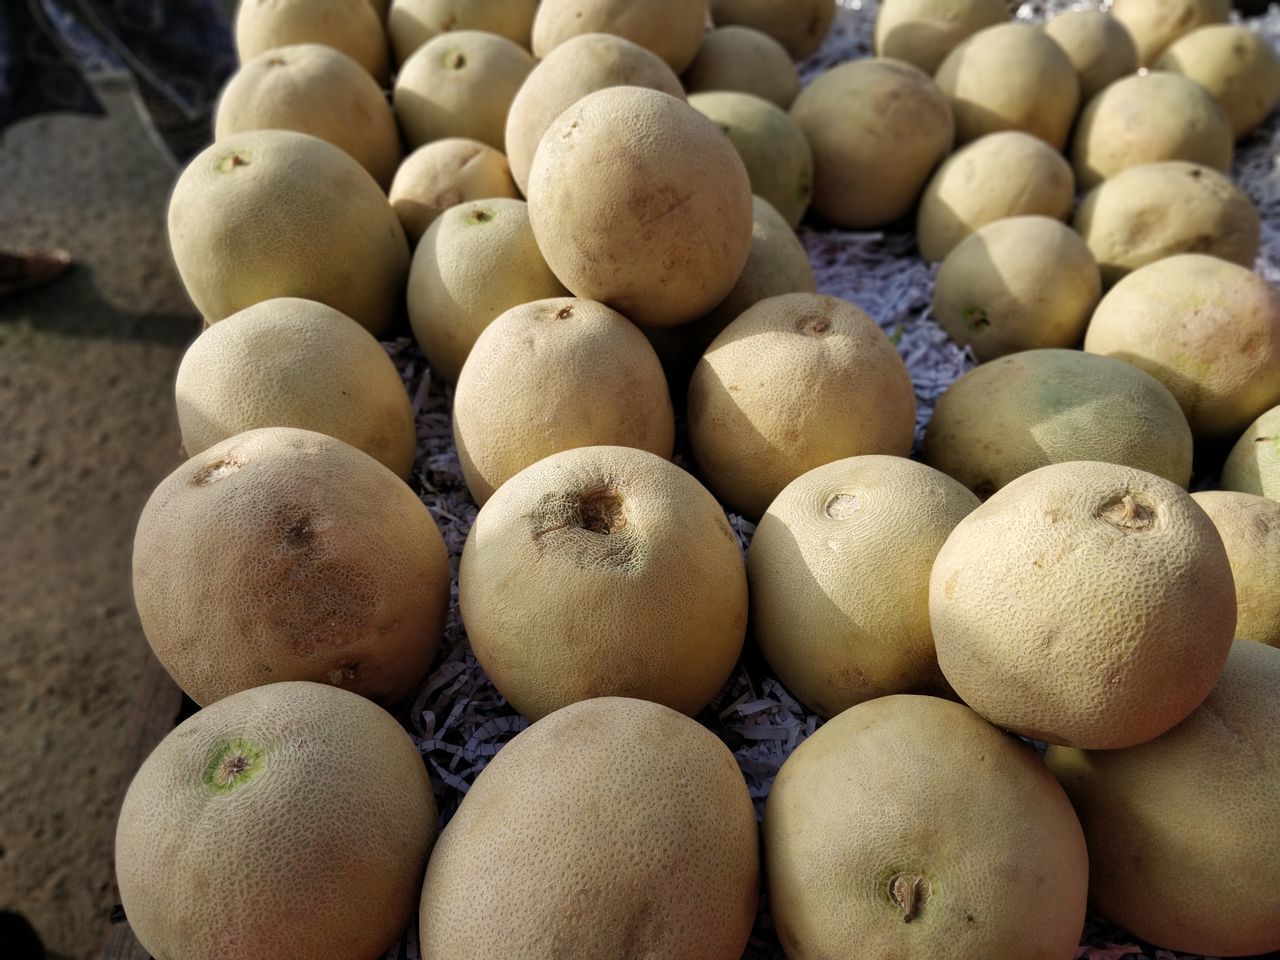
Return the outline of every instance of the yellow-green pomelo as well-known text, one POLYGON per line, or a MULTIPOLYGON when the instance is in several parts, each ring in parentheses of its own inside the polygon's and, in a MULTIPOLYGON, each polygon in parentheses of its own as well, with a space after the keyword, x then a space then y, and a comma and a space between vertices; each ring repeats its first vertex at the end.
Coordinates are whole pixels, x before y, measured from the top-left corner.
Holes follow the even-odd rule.
POLYGON ((707 20, 707 0, 648 0, 638 3, 633 0, 541 0, 533 25, 532 49, 535 56, 543 60, 559 45, 583 33, 609 33, 625 38, 657 54, 679 75, 692 61, 702 40, 707 20))
POLYGON ((937 470, 901 457, 863 456, 833 462, 814 469, 791 482, 772 503, 760 521, 751 544, 748 563, 752 634, 772 669, 795 696, 816 713, 829 718, 864 700, 899 693, 945 693, 948 689, 937 664, 929 622, 928 599, 929 573, 937 553, 956 524, 980 503, 973 494, 937 470))
POLYGON ((1072 223, 1096 257, 1105 285, 1113 285, 1131 271, 1165 257, 1183 253, 1203 253, 1251 268, 1260 247, 1261 224, 1259 214, 1251 200, 1225 175, 1209 167, 1183 161, 1169 161, 1126 168, 1093 189, 1079 203, 1072 223))
POLYGON ((535 720, 568 704, 598 696, 635 696, 661 703, 692 716, 702 709, 727 681, 742 648, 747 618, 747 578, 737 542, 720 505, 692 476, 656 454, 630 448, 595 445, 550 455, 512 477, 483 505, 468 536, 459 571, 459 607, 475 654, 494 686, 525 716, 535 720))
POLYGON ((640 45, 612 34, 588 33, 571 38, 555 48, 533 69, 511 103, 505 130, 505 143, 513 177, 523 192, 527 190, 529 173, 538 144, 549 126, 566 110, 587 94, 613 86, 634 86, 658 90, 683 100, 685 94, 678 77, 660 57, 640 45))
POLYGON ((932 75, 951 50, 974 33, 1009 19, 1009 8, 1000 0, 884 0, 877 12, 874 35, 875 55, 906 61, 932 75))
POLYGON ((818 50, 827 34, 834 19, 836 10, 836 0, 711 0, 710 10, 713 21, 717 26, 736 25, 751 27, 772 36, 782 44, 796 60, 803 59, 818 50))
POLYGON ((150 955, 195 960, 266 957, 276 960, 367 960, 386 950, 413 916, 415 897, 436 830, 436 809, 427 772, 415 745, 389 713, 355 694, 314 683, 288 681, 242 691, 196 713, 166 736, 141 766, 125 798, 116 830, 115 861, 121 900, 133 931, 150 955))
POLYGON ((498 198, 472 201, 449 208, 431 224, 415 251, 408 287, 408 310, 413 333, 433 369, 448 381, 456 382, 469 352, 484 329, 498 316, 517 305, 568 294, 544 261, 534 239, 526 204, 519 200, 498 198))
POLYGON ((442 33, 457 30, 483 31, 504 37, 526 49, 530 48, 532 26, 538 0, 394 0, 387 16, 387 28, 397 63, 403 64, 419 48, 442 33))
POLYGON ((890 957, 903 960, 1061 960, 1073 955, 1085 916, 1088 858, 1080 825, 1066 797, 1032 749, 998 731, 961 704, 931 697, 900 695, 863 702, 832 719, 795 750, 782 766, 768 799, 763 828, 771 913, 789 960, 823 957, 890 957))
POLYGON ((986 135, 960 149, 944 161, 929 182, 921 198, 917 216, 917 238, 922 257, 931 262, 941 261, 955 246, 974 231, 991 222, 1008 217, 1038 215, 1064 220, 1070 215, 1075 193, 1074 175, 1066 160, 1042 140, 1022 132, 1008 131, 986 135))
POLYGON ((1071 61, 1079 77, 1081 103, 1085 103, 1109 84, 1125 76, 1135 73, 1138 68, 1138 52, 1132 37, 1122 23, 1102 10, 1069 10, 1045 22, 1044 30, 1063 50, 1071 61))
POLYGON ((789 108, 799 91, 799 81, 797 69, 787 50, 777 41, 761 31, 741 26, 723 26, 708 32, 693 62, 683 75, 683 84, 692 93, 716 90, 728 90, 753 94, 774 103, 783 109, 789 108))
POLYGON ((1116 0, 1110 12, 1128 31, 1136 44, 1140 66, 1150 66, 1168 46, 1181 36, 1207 24, 1226 22, 1231 8, 1230 0, 1116 0))
POLYGON ((669 460, 673 450, 675 427, 670 396, 659 359, 641 332, 622 315, 594 301, 562 298, 525 303, 502 314, 480 334, 462 370, 453 399, 453 431, 463 474, 474 501, 482 506, 498 487, 525 468, 551 454, 582 446, 621 446, 645 450, 669 460))
POLYGON ((340 312, 313 301, 285 298, 263 301, 206 329, 187 351, 178 370, 175 393, 184 450, 191 457, 236 434, 262 427, 295 427, 330 435, 367 453, 403 479, 411 475, 416 449, 414 418, 405 386, 385 350, 368 332, 340 312))
POLYGON ((1196 437, 1221 437, 1235 435, 1266 410, 1280 402, 1280 294, 1252 271, 1218 258, 1196 254, 1183 254, 1154 262, 1129 274, 1104 296, 1091 321, 1083 346, 1090 352, 1116 357, 1142 368, 1164 383, 1178 400, 1196 437))
POLYGON ((264 129, 284 129, 309 134, 339 147, 360 163, 385 191, 401 160, 400 139, 394 116, 377 82, 351 58, 327 45, 301 44, 270 50, 246 62, 229 81, 220 96, 215 121, 215 140, 221 140, 240 132, 264 129))
POLYGON ((641 700, 607 697, 570 705, 527 728, 501 750, 476 780, 433 851, 422 893, 419 935, 425 957, 477 960, 524 960, 652 957, 673 960, 738 960, 747 944, 756 911, 759 876, 756 820, 743 777, 730 751, 707 729, 670 709, 641 700))
POLYGON ((1239 25, 1220 24, 1198 28, 1178 39, 1155 61, 1154 69, 1173 71, 1188 77, 1207 89, 1225 110, 1237 138, 1244 136, 1265 121, 1280 99, 1280 62, 1270 43, 1256 32, 1239 25))
POLYGON ((1256 495, 1229 491, 1207 491, 1193 494, 1193 498, 1210 517, 1222 538, 1231 563, 1237 598, 1237 639, 1257 641, 1280 648, 1280 502, 1256 495))
POLYGON ((1201 164, 1227 174, 1233 158, 1233 135, 1228 117, 1209 92, 1193 81, 1176 73, 1158 72, 1130 76, 1114 82, 1087 103, 1080 116, 1072 142, 1071 155, 1077 181, 1082 189, 1089 189, 1129 167, 1169 160, 1181 160, 1201 164))
POLYGON ((955 124, 945 98, 928 75, 907 63, 882 59, 865 59, 840 65, 822 74, 800 92, 790 111, 813 148, 815 175, 812 203, 816 211, 839 226, 856 229, 882 226, 908 213, 937 164, 952 150, 955 124))
POLYGON ((753 198, 753 221, 750 254, 737 282, 721 303, 701 318, 678 327, 645 329, 644 333, 662 361, 674 403, 683 406, 686 401, 689 381, 695 366, 711 343, 729 324, 749 308, 764 299, 788 293, 815 293, 816 286, 813 270, 804 247, 793 229, 769 203, 757 196, 753 198))
POLYGON ((959 44, 944 60, 934 75, 938 86, 945 95, 955 117, 956 143, 963 144, 1001 130, 1019 130, 1039 137, 1058 150, 1066 144, 1079 103, 1079 81, 1070 57, 1038 26, 1015 22, 985 28, 959 44))
POLYGON ((575 296, 601 301, 642 326, 675 326, 697 318, 718 304, 734 285, 746 261, 751 242, 752 196, 747 172, 730 141, 717 126, 681 100, 659 91, 634 87, 610 87, 587 95, 561 114, 546 131, 535 154, 528 185, 529 214, 538 244, 553 272, 575 296))
POLYGON ((1192 433, 1175 398, 1161 382, 1129 363, 1076 350, 1042 349, 1016 353, 979 366, 954 382, 939 399, 925 432, 923 451, 925 461, 985 498, 1023 474, 1052 463, 1087 460, 1114 463, 1153 473, 1185 488, 1191 477, 1193 448, 1192 433))
POLYGON ((380 83, 386 84, 389 76, 388 43, 380 15, 367 0, 240 0, 235 23, 235 42, 242 64, 269 50, 296 44, 322 44, 341 51, 357 62, 380 83))
POLYGON ((970 346, 981 363, 1019 350, 1078 346, 1101 295, 1101 277, 1092 253, 1077 233, 1057 220, 1040 215, 996 220, 967 237, 947 255, 938 274, 933 297, 934 318, 956 343, 970 346))
POLYGON ((753 520, 759 517, 787 484, 813 468, 853 456, 877 454, 904 456, 911 450, 915 420, 915 397, 907 368, 891 342, 871 318, 854 305, 833 297, 799 293, 764 299, 740 315, 713 342, 695 368, 688 396, 688 421, 693 454, 709 486, 729 508, 753 520))
POLYGON ((389 193, 389 200, 411 241, 416 244, 439 215, 450 207, 467 201, 495 198, 519 198, 520 193, 514 181, 506 158, 501 152, 478 141, 464 138, 446 138, 423 146, 409 154, 397 171, 389 193))
POLYGON ((1280 650, 1257 643, 1236 641, 1218 684, 1204 703, 1177 727, 1149 743, 1114 751, 1084 751, 1051 747, 1046 760, 1070 797, 1082 822, 1093 866, 1089 896, 1100 912, 1144 940, 1176 951, 1222 957, 1263 954, 1280 949, 1280 775, 1280 650))
POLYGON ((408 143, 414 147, 445 138, 466 138, 478 140, 496 149, 504 150, 504 133, 510 103, 536 63, 528 51, 508 39, 482 31, 460 30, 444 33, 425 43, 404 63, 396 79, 393 97, 395 112, 408 143))
POLYGON ((340 149, 315 137, 289 131, 267 130, 236 134, 211 145, 193 159, 178 179, 168 207, 168 231, 173 255, 186 290, 207 321, 215 322, 266 299, 297 297, 325 303, 352 318, 376 335, 385 332, 400 311, 409 265, 409 248, 402 228, 385 195, 367 171, 340 149))
POLYGON ((1224 489, 1256 494, 1280 501, 1280 406, 1276 406, 1261 414, 1240 437, 1228 455, 1222 474, 1222 485, 1224 489))
POLYGON ((440 642, 450 589, 450 572, 443 540, 427 509, 404 482, 370 456, 334 438, 306 430, 276 427, 248 431, 215 445, 184 463, 159 485, 144 508, 133 543, 133 590, 144 632, 159 660, 193 700, 204 706, 243 689, 280 680, 315 680, 346 688, 388 705, 415 691, 440 642))
POLYGON ((769 101, 755 95, 730 91, 714 91, 691 94, 688 104, 710 119, 725 132, 744 163, 753 193, 770 203, 793 228, 800 222, 812 196, 814 161, 807 135, 787 112, 769 101))
POLYGON ((1212 522, 1181 487, 1153 474, 1114 464, 1072 461, 1045 466, 1014 479, 958 524, 937 557, 931 574, 930 613, 939 663, 946 678, 965 702, 993 723, 1023 736, 1088 749, 1118 749, 1151 740, 1185 718, 1210 693, 1235 635, 1236 601, 1229 560, 1212 522))

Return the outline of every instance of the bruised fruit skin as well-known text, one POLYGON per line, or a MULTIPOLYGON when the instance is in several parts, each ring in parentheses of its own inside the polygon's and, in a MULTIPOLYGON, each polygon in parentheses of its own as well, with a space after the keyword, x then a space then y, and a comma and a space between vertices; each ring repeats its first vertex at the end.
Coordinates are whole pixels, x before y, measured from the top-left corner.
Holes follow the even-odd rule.
POLYGON ((215 322, 266 299, 298 297, 322 302, 349 316, 377 336, 387 330, 401 309, 409 264, 409 249, 402 226, 376 182, 357 162, 340 149, 315 137, 290 131, 266 130, 234 134, 208 147, 190 162, 176 183, 168 208, 168 230, 172 252, 185 288, 207 322, 215 322))
POLYGON ((810 141, 814 157, 815 179, 812 204, 817 212, 839 226, 858 230, 884 225, 908 213, 936 165, 950 152, 954 138, 953 116, 944 96, 928 75, 908 64, 892 60, 866 59, 840 65, 822 74, 800 92, 790 113, 810 141))
POLYGON ((721 301, 735 284, 750 251, 752 195, 746 169, 723 131, 683 101, 658 91, 633 87, 611 87, 587 95, 559 116, 545 132, 535 155, 528 186, 529 214, 538 243, 550 267, 573 295, 602 302, 643 326, 676 326, 701 316, 721 301))
POLYGON ((414 913, 416 892, 436 830, 436 809, 425 767, 415 745, 389 713, 360 696, 319 684, 289 681, 248 689, 197 712, 165 737, 140 768, 125 797, 115 836, 115 863, 120 896, 131 927, 149 955, 199 960, 266 955, 281 960, 366 960, 383 952, 400 934, 414 913))
POLYGON ((453 405, 453 431, 463 474, 474 501, 482 506, 507 479, 546 456, 576 447, 610 445, 637 448, 670 459, 673 449, 675 428, 671 402, 660 362, 641 331, 621 315, 593 301, 563 298, 524 303, 502 314, 480 334, 459 377, 453 405))
POLYGON ((710 119, 725 132, 745 165, 753 193, 770 203, 793 228, 799 223, 808 207, 812 194, 814 174, 813 154, 807 136, 786 111, 757 96, 729 91, 695 93, 689 97, 688 104, 710 119))
POLYGON ((661 360, 674 402, 683 407, 687 398, 689 381, 695 366, 711 343, 732 321, 761 300, 789 293, 816 293, 816 285, 812 267, 805 250, 793 229, 768 202, 757 196, 753 198, 753 221, 750 253, 738 281, 722 301, 706 315, 690 323, 670 328, 648 328, 643 331, 661 360))
POLYGON ((707 0, 648 0, 640 4, 631 0, 541 0, 533 25, 532 50, 537 59, 545 59, 555 48, 574 37, 587 33, 606 33, 620 36, 657 54, 678 74, 686 69, 695 56, 702 41, 707 18, 707 0))
POLYGON ((957 522, 980 504, 976 496, 938 471, 901 457, 863 456, 834 462, 814 469, 791 482, 765 511, 751 543, 748 567, 753 637, 778 677, 799 700, 826 718, 871 698, 906 692, 948 692, 934 653, 928 613, 928 574, 938 551, 957 522))
POLYGON ((954 49, 940 65, 934 78, 949 102, 955 118, 956 142, 961 145, 1000 130, 1020 130, 1042 139, 1057 150, 1064 147, 1079 105, 1079 82, 1073 64, 1061 47, 1038 26, 1014 22, 989 27, 974 34, 954 49))
POLYGON ((1020 352, 985 363, 956 380, 938 400, 924 435, 924 460, 985 498, 1023 474, 1052 463, 1087 460, 1120 464, 1153 473, 1185 488, 1192 474, 1193 437, 1178 403, 1162 382, 1124 361, 1074 350, 1044 349, 1020 352))
POLYGON ((471 200, 498 198, 518 199, 520 194, 512 177, 507 160, 500 151, 474 140, 463 138, 445 138, 421 147, 411 153, 400 166, 391 185, 389 200, 409 239, 416 244, 438 216, 450 207, 471 200))
POLYGON ((1280 759, 1280 650, 1257 643, 1236 640, 1219 683, 1203 704, 1182 723, 1153 741, 1124 750, 1084 751, 1050 747, 1046 760, 1072 800, 1083 825, 1093 868, 1089 896, 1099 912, 1145 941, 1180 952, 1221 957, 1265 954, 1280 948, 1280 759))
POLYGON ((465 138, 478 140, 498 150, 503 150, 508 111, 517 91, 536 64, 526 49, 507 39, 481 31, 461 30, 441 34, 419 48, 403 65, 397 77, 393 95, 395 112, 408 143, 414 147, 445 138, 465 138))
POLYGON ((695 368, 688 396, 688 421, 693 454, 709 486, 729 508, 753 520, 760 516, 787 483, 816 466, 863 454, 907 455, 911 449, 915 420, 915 396, 906 367, 891 342, 872 319, 851 303, 828 296, 790 294, 761 301, 733 321, 713 342, 695 368))
POLYGON ((567 294, 543 259, 531 230, 526 203, 512 199, 475 200, 447 209, 429 228, 415 251, 407 292, 409 318, 413 333, 433 369, 449 382, 456 382, 472 347, 485 328, 501 314, 517 305, 567 294))
POLYGON ((1196 437, 1232 436, 1280 400, 1280 294, 1254 272, 1214 257, 1189 253, 1157 261, 1129 274, 1102 299, 1091 322, 1083 345, 1088 352, 1120 358, 1145 370, 1165 384, 1180 404, 1196 437))
POLYGON ((196 702, 205 706, 243 689, 280 680, 312 680, 340 686, 387 705, 414 692, 439 646, 450 592, 450 571, 443 541, 428 511, 405 483, 372 458, 339 440, 306 430, 272 427, 241 433, 188 460, 159 485, 144 508, 134 540, 132 584, 142 627, 155 653, 178 684, 196 702))
POLYGON ((1043 467, 1015 479, 958 524, 940 552, 931 573, 930 614, 940 667, 960 697, 989 721, 1020 736, 1089 749, 1115 749, 1145 742, 1177 724, 1202 702, 1216 682, 1235 632, 1236 600, 1229 560, 1212 522, 1183 489, 1155 475, 1113 464, 1073 461, 1043 467))
POLYGON ((1127 77, 1113 83, 1088 102, 1080 114, 1070 152, 1078 184, 1087 190, 1129 167, 1163 161, 1180 160, 1200 164, 1228 174, 1233 156, 1233 137, 1229 119, 1208 91, 1193 81, 1174 73, 1155 72, 1127 77))
POLYGON ((737 25, 753 28, 773 37, 786 48, 794 59, 801 60, 818 50, 826 36, 835 17, 836 0, 799 0, 781 3, 776 0, 711 0, 710 10, 712 19, 716 26, 737 25))
POLYGON ((952 249, 974 231, 994 221, 1009 217, 1038 215, 1064 220, 1070 215, 1075 195, 1074 177, 1069 163, 1044 141, 1023 132, 1006 131, 987 135, 961 148, 943 162, 926 186, 918 208, 916 230, 921 256, 932 263, 943 260, 952 249))
POLYGON ((381 17, 368 0, 243 0, 238 6, 235 23, 235 41, 241 62, 245 63, 268 50, 296 44, 322 44, 338 50, 355 60, 380 84, 386 84, 389 77, 389 51, 381 17))
POLYGON ((1179 253, 1203 253, 1251 268, 1260 247, 1261 226, 1259 212, 1250 199, 1227 176, 1211 168, 1183 161, 1169 161, 1126 168, 1096 187, 1080 201, 1072 225, 1084 239, 1097 260, 1106 285, 1111 286, 1136 268, 1179 253))
POLYGON ((1139 66, 1151 66, 1168 46, 1180 37, 1206 24, 1226 22, 1231 8, 1230 0, 1116 0, 1110 11, 1111 15, 1123 25, 1132 37, 1137 47, 1139 66))
POLYGON ((738 960, 746 947, 755 916, 759 881, 758 835, 751 800, 732 753, 709 730, 665 707, 635 699, 605 697, 570 705, 520 732, 482 771, 433 851, 422 892, 419 933, 424 956, 476 960, 544 960, 548 958, 669 958, 673 960, 738 960))
POLYGON ((1190 78, 1208 90, 1223 108, 1230 120, 1235 137, 1239 139, 1264 122, 1280 98, 1280 61, 1268 41, 1243 26, 1223 24, 1203 27, 1187 34, 1166 49, 1155 63, 1154 69, 1174 71, 1190 78))
POLYGON ((661 91, 679 99, 686 98, 679 78, 661 58, 638 44, 612 34, 590 33, 574 37, 559 45, 537 64, 517 93, 511 104, 506 123, 505 142, 513 177, 522 190, 527 190, 529 173, 538 144, 548 128, 562 113, 587 94, 613 86, 637 86, 661 91))
POLYGON ((992 727, 964 705, 931 697, 902 695, 875 699, 844 711, 803 742, 782 765, 767 802, 763 827, 770 907, 787 957, 892 957, 906 960, 1061 960, 1073 954, 1084 922, 1089 869, 1083 834, 1066 796, 1032 749, 992 727))
POLYGON ((539 461, 508 480, 482 507, 468 536, 459 571, 459 606, 475 655, 497 689, 525 716, 535 720, 568 704, 598 696, 635 696, 661 703, 692 716, 702 709, 727 681, 742 648, 747 616, 746 574, 738 545, 721 506, 691 475, 652 453, 621 447, 597 446, 567 450, 539 461))
POLYGON ((1008 6, 1001 0, 885 0, 879 7, 875 24, 875 55, 905 61, 932 75, 953 48, 976 32, 1009 19, 1008 6))
POLYGON ((1230 561, 1237 594, 1237 639, 1252 640, 1280 648, 1280 503, 1260 496, 1230 491, 1207 491, 1192 494, 1193 498, 1209 516, 1221 536, 1230 561))
POLYGON ((1073 64, 1080 82, 1080 103, 1086 102, 1112 82, 1136 72, 1138 68, 1138 54, 1133 39, 1123 25, 1108 13, 1097 10, 1070 10, 1047 21, 1044 26, 1044 32, 1061 47, 1073 64))
POLYGON ((681 78, 689 93, 720 90, 752 94, 768 100, 783 109, 789 108, 800 90, 798 71, 788 52, 780 43, 761 31, 741 26, 726 26, 708 31, 697 56, 681 78))
POLYGON ((301 44, 270 50, 245 63, 230 80, 220 96, 215 121, 215 140, 248 130, 283 129, 309 134, 338 146, 359 162, 385 191, 401 159, 400 137, 395 119, 379 85, 354 60, 326 45, 301 44))
POLYGON ((239 433, 262 427, 287 426, 320 432, 343 441, 373 457, 406 480, 412 471, 416 450, 415 424, 409 398, 396 367, 378 341, 349 317, 314 301, 283 298, 261 302, 206 329, 186 352, 178 371, 175 392, 184 450, 191 457, 239 433))
POLYGON ((938 272, 933 299, 934 317, 955 343, 970 346, 980 362, 1026 349, 1078 346, 1101 294, 1101 276, 1089 248, 1073 230, 1053 218, 1034 216, 1002 219, 986 225, 962 241, 947 256, 938 272))
POLYGON ((538 0, 394 0, 387 16, 387 29, 398 63, 402 64, 419 48, 442 33, 454 30, 479 30, 499 35, 525 48, 530 49, 532 25, 538 0))
POLYGON ((1280 406, 1275 406, 1256 419, 1234 445, 1225 463, 1222 476, 1222 489, 1245 492, 1268 497, 1273 500, 1280 500, 1280 406))

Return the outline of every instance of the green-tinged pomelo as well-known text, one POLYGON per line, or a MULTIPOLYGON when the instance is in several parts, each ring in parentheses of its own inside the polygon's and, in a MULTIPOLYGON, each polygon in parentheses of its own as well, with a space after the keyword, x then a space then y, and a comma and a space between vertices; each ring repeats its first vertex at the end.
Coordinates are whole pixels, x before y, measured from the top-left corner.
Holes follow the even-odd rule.
POLYGON ((1252 493, 1280 501, 1280 405, 1266 411, 1245 430, 1231 450, 1223 468, 1222 479, 1223 489, 1252 493))
POLYGON ((772 102, 784 110, 790 107, 799 91, 800 85, 797 68, 786 49, 777 41, 763 32, 744 26, 724 26, 707 32, 696 58, 681 78, 690 93, 717 90, 725 90, 753 94, 772 102))
POLYGON ((736 25, 754 28, 771 36, 783 45, 796 60, 801 60, 818 50, 832 25, 837 7, 835 0, 711 0, 710 9, 712 19, 717 26, 736 25))
POLYGON ((120 897, 132 929, 150 956, 192 960, 316 960, 368 960, 386 950, 413 916, 417 892, 436 828, 436 809, 427 773, 416 746, 388 713, 356 694, 313 683, 287 681, 242 691, 196 713, 165 737, 140 767, 124 800, 116 832, 115 861, 120 897))

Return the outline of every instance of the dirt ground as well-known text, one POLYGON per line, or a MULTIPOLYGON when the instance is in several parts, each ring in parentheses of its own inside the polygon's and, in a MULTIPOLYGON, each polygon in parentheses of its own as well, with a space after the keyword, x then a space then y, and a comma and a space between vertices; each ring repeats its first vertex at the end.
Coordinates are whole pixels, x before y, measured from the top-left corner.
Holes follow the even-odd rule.
POLYGON ((172 401, 173 380, 182 350, 198 331, 198 321, 172 266, 165 238, 165 205, 177 168, 144 129, 127 86, 108 90, 108 118, 48 115, 22 122, 0 136, 0 247, 56 244, 72 252, 75 271, 52 286, 0 301, 0 753, 0 908, 20 910, 33 922, 53 956, 78 959, 98 956, 114 902, 112 845, 130 717, 152 658, 135 615, 130 590, 131 541, 137 517, 153 486, 179 462, 179 436, 172 401))

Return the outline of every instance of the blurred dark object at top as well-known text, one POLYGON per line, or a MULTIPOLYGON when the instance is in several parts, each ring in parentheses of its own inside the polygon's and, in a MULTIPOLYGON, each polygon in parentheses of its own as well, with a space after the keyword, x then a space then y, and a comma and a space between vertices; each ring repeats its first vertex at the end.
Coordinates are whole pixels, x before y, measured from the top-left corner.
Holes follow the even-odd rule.
POLYGON ((183 161, 210 141, 210 120, 217 95, 237 63, 230 27, 219 0, 3 0, 0 4, 0 130, 25 117, 48 111, 104 112, 93 91, 93 79, 131 74, 156 128, 176 158, 183 161))
POLYGON ((1244 16, 1248 17, 1259 16, 1266 13, 1270 6, 1276 0, 1232 0, 1232 6, 1244 16))

